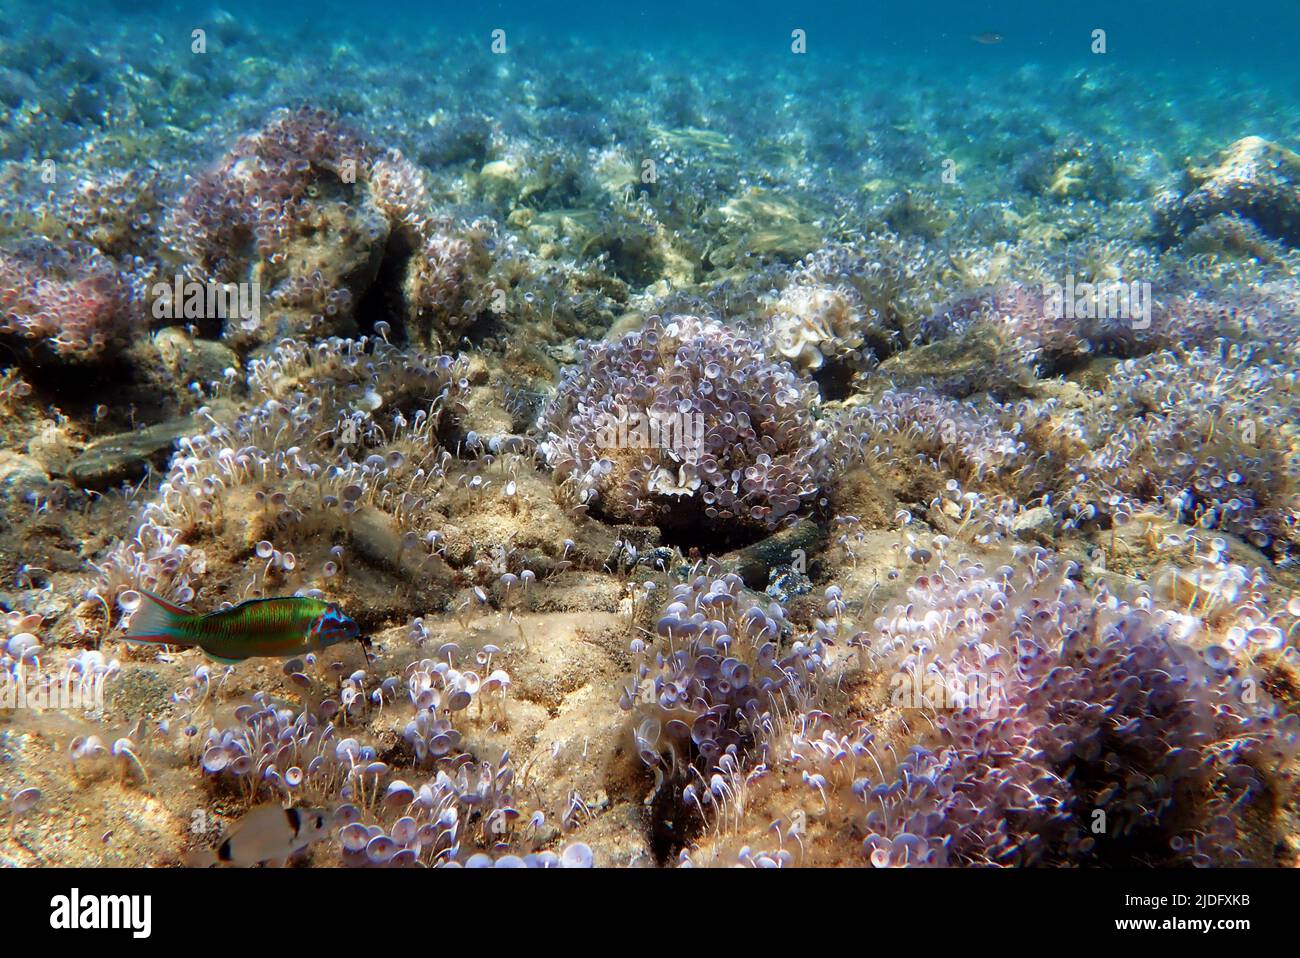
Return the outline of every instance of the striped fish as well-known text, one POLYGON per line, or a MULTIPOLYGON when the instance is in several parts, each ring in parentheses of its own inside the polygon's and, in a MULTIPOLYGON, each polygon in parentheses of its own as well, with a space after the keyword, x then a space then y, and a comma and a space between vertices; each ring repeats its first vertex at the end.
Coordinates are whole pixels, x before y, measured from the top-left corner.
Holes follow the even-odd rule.
POLYGON ((143 600, 132 618, 125 637, 127 641, 201 648, 212 660, 229 664, 253 657, 290 657, 319 651, 339 642, 358 640, 364 647, 369 644, 354 621, 342 612, 337 604, 307 597, 280 597, 246 601, 228 610, 204 614, 190 612, 144 590, 139 590, 143 600))
POLYGON ((332 818, 328 810, 312 808, 282 808, 277 804, 265 804, 253 808, 228 831, 214 850, 192 853, 187 860, 189 867, 210 867, 214 865, 249 867, 264 863, 284 866, 295 853, 328 836, 332 818))

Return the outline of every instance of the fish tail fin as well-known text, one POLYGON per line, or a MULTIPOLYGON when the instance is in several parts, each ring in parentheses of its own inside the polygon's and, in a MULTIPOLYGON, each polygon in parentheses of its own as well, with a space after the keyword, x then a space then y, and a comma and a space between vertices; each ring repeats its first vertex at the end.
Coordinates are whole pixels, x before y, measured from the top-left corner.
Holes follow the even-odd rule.
POLYGON ((187 854, 184 859, 184 867, 189 868, 210 868, 215 867, 218 863, 218 857, 212 850, 204 849, 196 849, 187 854))
POLYGON ((184 634, 183 621, 190 616, 189 612, 147 591, 140 589, 141 603, 133 615, 125 637, 126 641, 156 644, 191 646, 196 644, 184 634))

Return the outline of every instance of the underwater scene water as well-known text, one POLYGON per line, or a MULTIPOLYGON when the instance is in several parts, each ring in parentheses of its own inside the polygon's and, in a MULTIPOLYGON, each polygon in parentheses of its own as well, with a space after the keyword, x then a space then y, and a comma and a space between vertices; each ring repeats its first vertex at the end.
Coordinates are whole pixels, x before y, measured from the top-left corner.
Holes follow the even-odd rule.
POLYGON ((945 2, 920 4, 240 3, 153 5, 4 0, 0 29, 0 865, 17 866, 1060 867, 1300 866, 1300 71, 1296 4, 945 2))

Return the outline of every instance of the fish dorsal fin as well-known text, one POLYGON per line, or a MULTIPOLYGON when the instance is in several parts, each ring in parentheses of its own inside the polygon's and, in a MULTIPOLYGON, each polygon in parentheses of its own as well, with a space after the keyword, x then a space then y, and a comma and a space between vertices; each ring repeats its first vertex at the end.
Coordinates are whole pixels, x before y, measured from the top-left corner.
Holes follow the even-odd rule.
POLYGON ((273 596, 244 600, 226 609, 208 614, 213 618, 220 617, 234 617, 239 613, 261 605, 280 605, 287 609, 296 609, 295 604, 305 598, 300 596, 273 596))
POLYGON ((229 608, 221 611, 226 612, 232 612, 252 606, 270 603, 283 602, 288 598, 294 598, 296 597, 274 596, 246 599, 233 605, 229 608))
POLYGON ((160 606, 172 615, 186 617, 194 615, 192 611, 185 609, 168 600, 162 598, 156 594, 138 587, 137 591, 151 600, 160 606))

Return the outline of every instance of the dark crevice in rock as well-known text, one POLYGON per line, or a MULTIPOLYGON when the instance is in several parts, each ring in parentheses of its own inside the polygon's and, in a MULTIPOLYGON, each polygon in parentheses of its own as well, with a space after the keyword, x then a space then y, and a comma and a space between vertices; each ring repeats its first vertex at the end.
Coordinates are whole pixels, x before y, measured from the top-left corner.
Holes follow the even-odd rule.
POLYGON ((408 239, 399 231, 393 231, 387 240, 375 278, 360 296, 354 313, 359 332, 365 335, 375 335, 378 322, 386 322, 389 327, 388 339, 396 344, 409 341, 406 326, 407 307, 404 290, 404 283, 413 248, 408 239))

